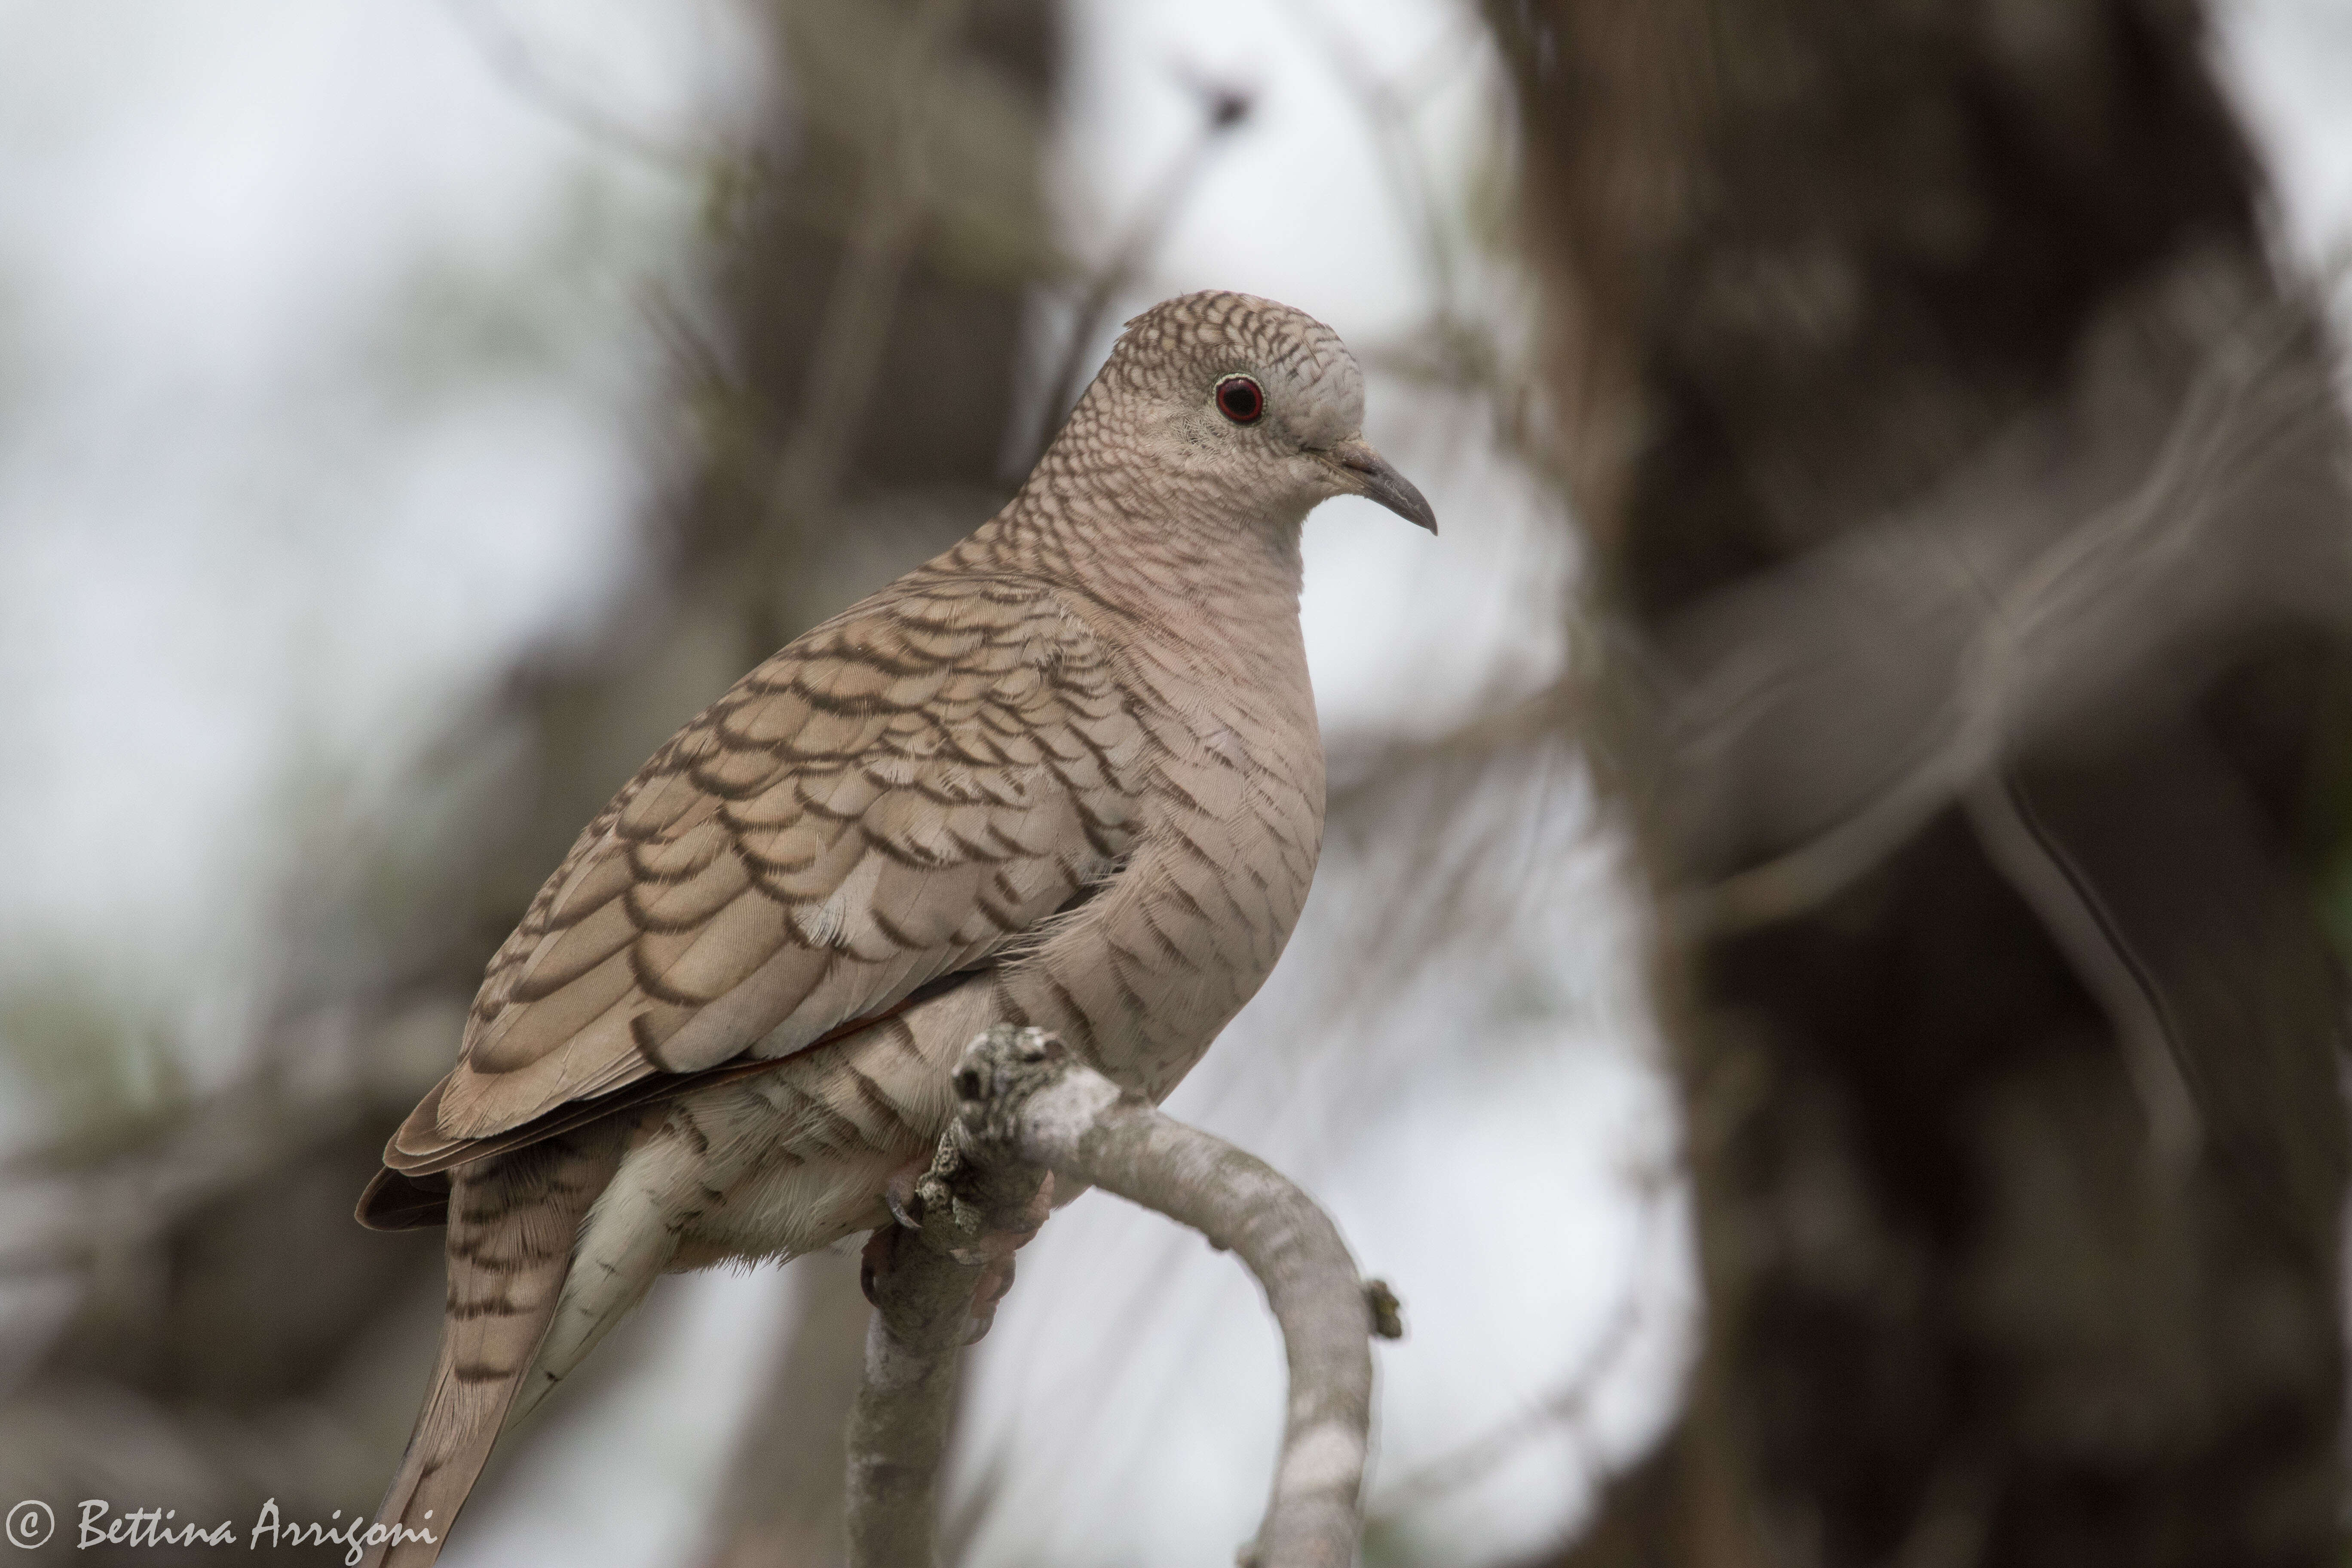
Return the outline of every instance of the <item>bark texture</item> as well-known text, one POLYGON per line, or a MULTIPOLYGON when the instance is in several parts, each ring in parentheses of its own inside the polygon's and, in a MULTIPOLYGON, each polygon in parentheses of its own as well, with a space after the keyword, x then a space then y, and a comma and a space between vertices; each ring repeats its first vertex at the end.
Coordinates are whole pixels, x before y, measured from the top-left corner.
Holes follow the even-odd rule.
POLYGON ((971 1040, 954 1078, 961 1115, 917 1193, 919 1230, 880 1229, 867 1246, 867 1280, 877 1309, 850 1436, 849 1510, 853 1568, 917 1568, 931 1561, 933 1500, 961 1344, 982 1333, 1009 1279, 1012 1250, 1043 1222, 1054 1187, 1038 1187, 1045 1170, 1065 1192, 1097 1186, 1199 1230, 1217 1249, 1233 1251, 1260 1282, 1283 1336, 1288 1379, 1284 1441, 1260 1533, 1237 1556, 1244 1568, 1348 1568, 1362 1529, 1360 1489, 1369 1451, 1373 1384, 1370 1339, 1402 1337, 1400 1305, 1383 1282, 1363 1280, 1331 1220, 1300 1188, 1255 1157, 1171 1118, 1076 1058, 1055 1034, 999 1023, 971 1040))
POLYGON ((1635 822, 1664 918, 1657 978, 1685 1095, 1707 1317, 1684 1416, 1563 1560, 1583 1564, 2318 1564, 2342 1551, 2344 985, 2337 940, 2352 796, 2345 437, 2316 314, 2264 252, 2260 174, 2206 68, 2200 13, 2175 0, 1856 7, 1825 0, 1494 0, 1526 130, 1525 240, 1545 280, 1558 435, 1617 628, 1599 758, 1635 822))

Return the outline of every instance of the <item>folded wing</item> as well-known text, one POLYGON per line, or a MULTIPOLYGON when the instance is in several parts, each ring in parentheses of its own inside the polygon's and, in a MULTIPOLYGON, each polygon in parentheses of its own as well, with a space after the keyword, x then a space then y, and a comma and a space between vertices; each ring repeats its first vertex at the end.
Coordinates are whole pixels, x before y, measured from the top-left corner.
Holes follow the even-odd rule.
POLYGON ((772 1059, 805 1047, 848 1022, 888 1011, 926 982, 989 960, 1117 868, 1131 840, 1144 733, 1093 637, 1046 590, 1015 580, 908 584, 817 628, 761 665, 672 739, 587 828, 495 958, 469 1016, 459 1064, 394 1136, 385 1162, 396 1170, 436 1170, 468 1158, 468 1150, 583 1100, 643 1099, 649 1079, 702 1073, 751 1054, 772 1059))

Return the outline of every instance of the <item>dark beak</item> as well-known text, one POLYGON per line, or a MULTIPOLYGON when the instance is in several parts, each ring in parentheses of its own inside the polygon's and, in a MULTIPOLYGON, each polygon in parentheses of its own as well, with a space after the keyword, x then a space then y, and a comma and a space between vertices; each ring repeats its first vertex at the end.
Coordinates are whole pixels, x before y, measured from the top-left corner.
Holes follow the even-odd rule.
POLYGON ((1433 510, 1423 493, 1360 437, 1354 437, 1331 447, 1325 455, 1343 473, 1346 487, 1435 534, 1438 525, 1433 510))

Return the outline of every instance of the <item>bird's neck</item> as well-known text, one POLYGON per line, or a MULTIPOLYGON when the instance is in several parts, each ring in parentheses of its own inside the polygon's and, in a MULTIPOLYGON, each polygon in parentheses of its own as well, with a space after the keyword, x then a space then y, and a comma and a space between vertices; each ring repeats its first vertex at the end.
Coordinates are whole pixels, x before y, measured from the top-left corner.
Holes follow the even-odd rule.
MULTIPOLYGON (((1302 574, 1299 541, 1305 507, 1286 517, 1199 485, 1155 487, 1148 481, 1092 485, 1086 475, 1055 470, 1049 460, 1004 510, 950 553, 953 570, 1008 573, 1047 584, 1129 659, 1139 690, 1156 690, 1192 724, 1228 733, 1316 735, 1315 710, 1298 612, 1302 574)), ((1297 785, 1320 800, 1320 748, 1314 748, 1312 776, 1297 785)))
POLYGON ((1260 498, 1192 482, 1180 486, 1138 482, 1131 470, 1114 484, 1084 471, 1043 465, 1026 486, 973 540, 1004 563, 1076 586, 1114 607, 1164 618, 1174 603, 1208 623, 1234 626, 1296 621, 1302 578, 1300 534, 1306 509, 1268 509, 1260 498))

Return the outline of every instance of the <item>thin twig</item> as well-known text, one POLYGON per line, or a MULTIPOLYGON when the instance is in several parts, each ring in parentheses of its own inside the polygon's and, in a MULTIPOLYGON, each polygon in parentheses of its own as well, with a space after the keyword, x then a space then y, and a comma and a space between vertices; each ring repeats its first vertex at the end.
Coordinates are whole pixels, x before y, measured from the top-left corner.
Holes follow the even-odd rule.
MULTIPOLYGON (((385 1106, 347 1068, 332 1039, 305 1033, 309 1072, 290 1073, 268 1059, 205 1097, 174 1109, 169 1119, 109 1158, 85 1161, 51 1148, 21 1154, 0 1165, 0 1281, 59 1273, 92 1274, 112 1259, 153 1243, 191 1213, 283 1163, 287 1153, 336 1135, 362 1116, 382 1114, 385 1106)), ((276 1023, 264 1052, 298 1027, 333 1028, 334 1019, 276 1023)))
POLYGON ((2028 903, 2112 1019, 2125 1064, 2148 1125, 2150 1149, 2163 1173, 2176 1178, 2185 1175, 2200 1151, 2204 1136, 2203 1117, 2181 1064, 2186 1051, 2148 966, 2107 910, 2097 889, 2037 819, 2013 770, 1996 765, 1973 783, 1961 797, 1969 820, 1989 855, 2028 903))
POLYGON ((1452 317, 1457 272, 1452 237, 1440 219, 1441 203, 1414 132, 1414 121, 1433 92, 1472 58, 1466 48, 1453 56, 1442 48, 1427 52, 1413 77, 1399 82, 1384 76, 1364 58, 1349 30, 1328 20, 1309 0, 1286 0, 1297 28, 1318 45, 1337 81, 1364 120, 1391 192, 1403 209, 1404 225, 1415 241, 1425 285, 1441 320, 1452 317))
MULTIPOLYGON (((770 524, 753 542, 745 584, 764 605, 782 574, 783 563, 834 510, 879 378, 906 276, 914 263, 935 199, 928 154, 938 109, 940 65, 969 9, 970 0, 924 0, 905 25, 884 79, 893 84, 891 105, 863 160, 861 195, 812 345, 790 435, 776 460, 770 489, 770 524)), ((763 648, 783 640, 772 615, 754 611, 754 641, 763 648)))
POLYGON ((1079 395, 1095 340, 1102 331, 1114 300, 1139 275, 1230 134, 1246 122, 1255 105, 1249 89, 1203 78, 1188 79, 1201 99, 1202 116, 1198 133, 1153 184, 1105 264, 1094 272, 1078 304, 1040 417, 1040 429, 1031 449, 1032 468, 1061 426, 1079 395))
POLYGON ((1342 778, 1329 789, 1326 816, 1341 818, 1365 810, 1375 797, 1406 777, 1452 764, 1485 770, 1499 757, 1539 744, 1571 730, 1584 719, 1587 692, 1581 681, 1564 675, 1531 694, 1503 706, 1483 710, 1433 738, 1404 740, 1336 760, 1331 771, 1342 778))
POLYGON ((1487 1478, 1535 1439, 1556 1427, 1565 1427, 1582 1437, 1591 1463, 1600 1469, 1585 1424, 1604 1383, 1618 1370, 1647 1319, 1649 1303, 1643 1276, 1668 1184, 1661 1172, 1651 1172, 1637 1183, 1639 1208, 1632 1275, 1612 1313, 1578 1366, 1549 1394, 1479 1436, 1424 1464, 1383 1489, 1370 1510, 1376 1519, 1392 1519, 1487 1478))
POLYGON ((668 173, 700 178, 714 160, 714 152, 667 142, 631 125, 546 70, 527 41, 499 12, 483 0, 444 0, 445 8, 476 47, 487 65, 517 96, 591 140, 668 173))
MULTIPOLYGON (((2174 580, 2166 574, 2196 570, 2188 544, 2215 522, 2218 491, 2249 463, 2249 447, 2273 437, 2277 422, 2250 418, 2245 406, 2290 340, 2291 325, 2269 321, 2214 356, 2190 388, 2139 484, 2074 527, 2028 562, 2012 584, 1990 598, 1963 651, 1933 722, 1943 733, 1924 757, 1860 807, 1805 842, 1678 900, 1667 911, 1671 925, 1690 936, 1739 931, 1790 918, 1828 900, 1871 870, 1998 762, 2038 692, 2033 658, 2053 637, 2129 619, 2118 605, 2152 622, 2158 592, 2174 580)), ((1676 731, 1697 732, 1706 722, 1684 713, 1669 721, 1676 731)), ((2043 668, 2063 663, 2044 652, 2043 668)))

